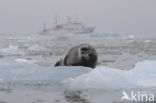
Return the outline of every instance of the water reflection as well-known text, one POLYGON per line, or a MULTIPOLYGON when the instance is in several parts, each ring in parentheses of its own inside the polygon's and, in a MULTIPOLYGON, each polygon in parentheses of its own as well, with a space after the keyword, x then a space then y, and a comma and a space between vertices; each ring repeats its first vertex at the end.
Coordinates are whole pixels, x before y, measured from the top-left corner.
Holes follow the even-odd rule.
POLYGON ((90 103, 88 99, 85 98, 85 96, 81 96, 82 94, 82 92, 80 91, 65 91, 64 94, 64 96, 67 101, 67 102, 72 103, 90 103))

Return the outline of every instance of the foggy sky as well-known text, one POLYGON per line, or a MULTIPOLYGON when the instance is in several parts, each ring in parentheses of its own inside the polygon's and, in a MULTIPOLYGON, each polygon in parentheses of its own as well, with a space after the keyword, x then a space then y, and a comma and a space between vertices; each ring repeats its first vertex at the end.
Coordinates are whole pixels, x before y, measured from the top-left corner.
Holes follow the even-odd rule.
POLYGON ((156 37, 156 0, 0 0, 0 35, 5 34, 32 34, 37 33, 42 29, 43 23, 45 20, 47 22, 48 26, 51 26, 54 21, 54 14, 57 14, 60 23, 64 21, 65 20, 67 16, 69 16, 81 19, 86 23, 87 23, 92 26, 96 26, 96 32, 113 33, 133 33, 139 36, 147 35, 156 37))

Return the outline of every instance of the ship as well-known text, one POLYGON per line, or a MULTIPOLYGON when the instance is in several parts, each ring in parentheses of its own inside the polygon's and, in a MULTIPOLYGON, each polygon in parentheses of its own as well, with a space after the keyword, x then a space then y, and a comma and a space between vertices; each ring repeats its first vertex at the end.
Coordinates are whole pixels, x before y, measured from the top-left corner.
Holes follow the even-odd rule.
POLYGON ((82 23, 76 20, 73 20, 69 18, 68 19, 66 23, 58 24, 57 22, 57 18, 55 21, 54 25, 50 28, 47 29, 46 27, 46 23, 44 23, 44 27, 42 31, 40 32, 39 33, 39 34, 44 35, 51 34, 49 35, 58 34, 64 34, 68 33, 77 34, 83 34, 92 33, 94 31, 95 27, 92 27, 86 26, 82 23))

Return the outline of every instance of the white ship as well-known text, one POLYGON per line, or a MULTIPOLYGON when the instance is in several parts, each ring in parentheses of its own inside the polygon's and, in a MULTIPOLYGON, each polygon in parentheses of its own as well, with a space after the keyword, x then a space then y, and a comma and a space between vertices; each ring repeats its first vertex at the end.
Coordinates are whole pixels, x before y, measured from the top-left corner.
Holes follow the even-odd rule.
POLYGON ((48 29, 46 29, 46 24, 44 24, 44 28, 43 31, 39 32, 39 33, 43 35, 52 34, 50 35, 57 34, 66 34, 66 33, 81 34, 92 33, 94 31, 95 27, 88 27, 86 26, 82 23, 75 20, 71 20, 69 17, 68 20, 66 23, 60 24, 57 23, 57 19, 56 18, 55 23, 53 27, 48 29))

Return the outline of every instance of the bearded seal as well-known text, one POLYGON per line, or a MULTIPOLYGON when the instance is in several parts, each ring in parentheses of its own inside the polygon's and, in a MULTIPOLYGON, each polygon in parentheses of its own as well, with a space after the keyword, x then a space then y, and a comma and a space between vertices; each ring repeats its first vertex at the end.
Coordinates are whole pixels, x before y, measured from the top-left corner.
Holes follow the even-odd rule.
POLYGON ((65 57, 57 62, 54 66, 82 66, 86 67, 95 68, 97 63, 98 58, 96 50, 91 45, 87 44, 82 44, 78 45, 74 47, 71 48, 67 53, 65 57))

